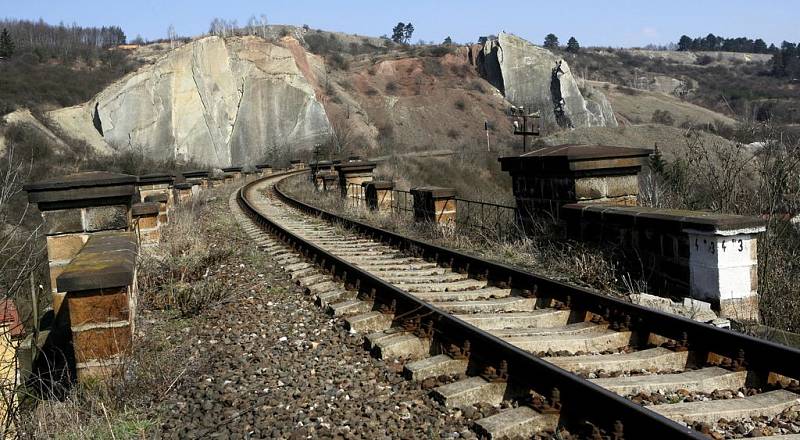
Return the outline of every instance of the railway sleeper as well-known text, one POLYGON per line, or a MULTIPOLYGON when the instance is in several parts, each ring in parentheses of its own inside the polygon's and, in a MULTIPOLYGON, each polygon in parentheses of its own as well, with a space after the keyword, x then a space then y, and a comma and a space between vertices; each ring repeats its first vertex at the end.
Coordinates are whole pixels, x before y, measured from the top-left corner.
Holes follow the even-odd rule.
POLYGON ((788 408, 800 405, 800 395, 784 390, 775 390, 739 399, 715 400, 656 405, 648 406, 648 408, 666 417, 679 422, 689 423, 696 422, 714 424, 724 418, 728 420, 743 419, 751 419, 759 417, 773 417, 778 415, 788 408))
POLYGON ((318 294, 315 298, 315 304, 320 307, 324 308, 328 308, 328 305, 350 300, 356 299, 356 293, 342 289, 335 289, 322 293, 318 294))
POLYGON ((597 371, 601 370, 611 373, 626 373, 637 370, 658 371, 673 371, 686 369, 689 359, 689 351, 674 351, 664 348, 658 347, 627 353, 621 353, 597 355, 583 355, 564 357, 547 357, 543 359, 561 368, 574 373, 597 371))
POLYGON ((468 359, 456 359, 446 354, 440 354, 434 356, 428 357, 412 362, 404 364, 404 375, 407 379, 417 381, 424 381, 425 379, 434 378, 443 375, 453 376, 466 374, 468 366, 468 359))
MULTIPOLYGON (((537 309, 539 310, 504 313, 488 313, 458 314, 454 315, 456 318, 469 323, 485 331, 513 328, 546 327, 553 327, 566 324, 578 320, 576 315, 584 315, 574 312, 566 310, 546 309, 537 309)), ((579 319, 583 321, 583 316, 579 319)))
POLYGON ((421 292, 413 294, 419 299, 433 303, 444 302, 470 301, 481 300, 487 300, 499 298, 506 298, 512 295, 512 289, 502 289, 495 287, 485 287, 485 288, 474 290, 450 292, 421 292))
POLYGON ((506 393, 508 385, 505 381, 491 382, 479 376, 465 378, 445 385, 440 386, 432 390, 431 396, 437 401, 447 408, 459 408, 483 402, 492 405, 500 405, 506 398, 506 393))
MULTIPOLYGON (((371 311, 373 306, 370 302, 363 301, 354 298, 354 299, 347 300, 335 303, 329 304, 326 309, 328 313, 336 317, 360 316, 371 311)), ((360 332, 365 330, 354 330, 352 331, 360 332)))
POLYGON ((618 332, 610 330, 606 330, 597 334, 585 335, 555 335, 507 337, 503 339, 513 345, 533 353, 546 352, 566 353, 573 354, 580 352, 597 353, 609 350, 621 349, 631 344, 633 333, 628 331, 624 332, 618 332))
POLYGON ((558 428, 560 414, 540 413, 527 406, 520 406, 516 408, 504 410, 494 415, 474 421, 473 430, 482 438, 489 439, 512 438, 532 438, 536 433, 553 432, 558 428))
POLYGON ((534 310, 536 305, 536 299, 530 298, 512 297, 473 301, 459 301, 435 303, 434 305, 451 313, 459 314, 474 313, 498 313, 521 312, 530 312, 534 310))
POLYGON ((452 282, 432 283, 426 283, 407 286, 404 290, 410 293, 425 292, 433 292, 460 291, 475 290, 487 287, 486 281, 481 281, 473 279, 464 279, 464 280, 452 282))
MULTIPOLYGON (((392 314, 385 314, 378 311, 371 310, 360 314, 346 318, 345 321, 346 327, 350 332, 359 333, 368 333, 380 331, 383 331, 391 327, 393 316, 392 314)), ((371 304, 361 301, 363 303, 368 304, 371 309, 371 304)))
POLYGON ((716 390, 735 390, 745 387, 748 373, 747 371, 732 371, 718 367, 710 367, 674 374, 661 374, 593 379, 590 380, 600 386, 623 396, 641 393, 676 392, 681 389, 691 392, 711 393, 716 390))

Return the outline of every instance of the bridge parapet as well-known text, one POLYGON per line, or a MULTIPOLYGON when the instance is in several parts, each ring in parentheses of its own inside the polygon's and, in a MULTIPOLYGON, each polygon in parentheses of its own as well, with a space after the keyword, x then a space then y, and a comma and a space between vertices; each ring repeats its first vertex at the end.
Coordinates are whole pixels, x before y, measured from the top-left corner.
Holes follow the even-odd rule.
POLYGON ((617 147, 611 146, 564 145, 539 148, 520 156, 504 157, 499 159, 503 171, 509 172, 513 182, 513 191, 522 219, 529 219, 533 216, 550 216, 555 219, 559 218, 561 205, 572 203, 602 203, 631 206, 636 205, 639 191, 638 175, 653 150, 645 149, 617 147))
POLYGON ((562 207, 561 214, 571 237, 579 240, 606 243, 619 247, 638 260, 635 264, 640 264, 651 285, 657 290, 674 295, 683 295, 709 302, 725 317, 743 320, 758 320, 758 282, 757 241, 760 234, 765 231, 765 221, 760 218, 704 212, 640 207, 620 207, 599 205, 569 204, 562 207))
POLYGON ((86 243, 57 278, 58 290, 66 293, 66 306, 75 371, 79 382, 98 377, 102 378, 118 372, 124 361, 124 356, 131 350, 137 298, 136 267, 137 246, 134 234, 127 232, 106 232, 91 236, 86 243))
POLYGON ((108 231, 129 231, 131 226, 131 207, 134 200, 139 198, 136 191, 137 177, 130 175, 93 171, 73 174, 50 180, 29 184, 24 187, 30 203, 36 203, 44 220, 51 285, 53 296, 53 309, 58 317, 65 293, 57 288, 56 280, 66 266, 77 254, 92 235, 108 231))

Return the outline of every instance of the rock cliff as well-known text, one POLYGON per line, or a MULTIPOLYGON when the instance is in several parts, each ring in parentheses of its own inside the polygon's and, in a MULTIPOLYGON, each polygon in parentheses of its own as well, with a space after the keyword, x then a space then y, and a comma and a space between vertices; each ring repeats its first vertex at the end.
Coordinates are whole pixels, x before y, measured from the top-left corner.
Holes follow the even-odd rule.
MULTIPOLYGON (((84 105, 53 111, 50 116, 68 135, 87 141, 99 151, 120 151, 131 148, 144 152, 155 159, 193 160, 211 165, 222 166, 254 162, 264 155, 266 148, 308 149, 330 137, 331 127, 324 108, 317 98, 314 87, 301 69, 291 50, 255 37, 230 38, 206 37, 189 43, 172 51, 110 86, 84 105)), ((323 62, 315 58, 309 60, 303 56, 302 64, 323 62)))
POLYGON ((615 118, 609 102, 602 93, 597 90, 585 89, 586 97, 582 93, 567 63, 548 51, 511 34, 501 33, 497 38, 486 41, 480 51, 473 57, 481 75, 501 91, 510 103, 541 113, 543 126, 553 128, 575 128, 597 126, 616 126, 617 122, 615 118))

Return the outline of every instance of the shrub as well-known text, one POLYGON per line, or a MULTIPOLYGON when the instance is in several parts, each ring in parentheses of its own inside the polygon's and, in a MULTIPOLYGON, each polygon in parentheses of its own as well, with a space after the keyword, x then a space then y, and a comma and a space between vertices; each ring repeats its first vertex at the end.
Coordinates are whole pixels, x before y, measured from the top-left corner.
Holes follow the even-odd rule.
POLYGON ((651 120, 654 124, 655 123, 672 126, 675 122, 673 115, 667 110, 660 110, 656 109, 653 113, 651 120))
POLYGON ((385 87, 385 91, 389 94, 394 94, 398 91, 398 86, 396 82, 392 81, 391 81, 387 83, 385 87))
POLYGON ((332 54, 326 58, 329 64, 334 68, 338 70, 349 70, 349 61, 340 53, 337 52, 332 54))
POLYGON ((472 81, 471 81, 469 86, 471 90, 473 90, 480 93, 486 93, 486 90, 481 80, 474 80, 472 81))
POLYGON ((465 102, 462 98, 458 98, 454 103, 455 108, 461 111, 464 111, 466 107, 466 103, 465 102))
POLYGON ((448 130, 447 133, 448 138, 453 139, 458 139, 460 136, 460 132, 457 130, 452 128, 448 130))

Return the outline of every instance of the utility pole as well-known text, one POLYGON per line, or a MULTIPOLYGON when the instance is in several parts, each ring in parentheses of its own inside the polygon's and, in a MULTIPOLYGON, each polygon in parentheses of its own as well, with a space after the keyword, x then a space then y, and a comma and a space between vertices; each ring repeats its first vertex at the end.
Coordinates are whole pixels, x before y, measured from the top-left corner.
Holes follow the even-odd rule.
POLYGON ((490 152, 490 144, 489 129, 489 125, 488 121, 485 121, 484 125, 486 134, 487 144, 487 152, 490 152))
POLYGON ((511 105, 510 112, 513 122, 514 130, 513 135, 523 136, 523 153, 527 151, 527 140, 528 136, 539 136, 540 134, 538 121, 540 118, 540 112, 526 113, 523 106, 517 107, 511 105), (537 121, 534 127, 533 121, 537 121), (529 119, 531 123, 529 125, 529 119))

